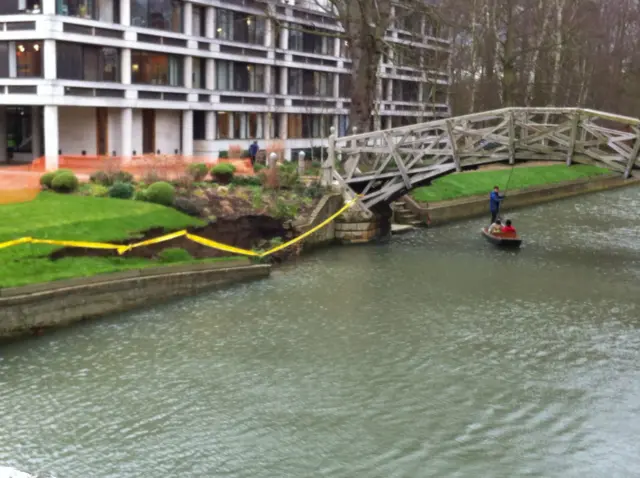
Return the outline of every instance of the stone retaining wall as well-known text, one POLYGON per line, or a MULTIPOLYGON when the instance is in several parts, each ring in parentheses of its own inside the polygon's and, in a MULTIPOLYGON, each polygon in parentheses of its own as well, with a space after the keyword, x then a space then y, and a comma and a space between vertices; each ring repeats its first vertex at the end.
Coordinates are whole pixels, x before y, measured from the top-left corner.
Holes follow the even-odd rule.
MULTIPOLYGON (((336 193, 323 196, 312 213, 309 220, 303 223, 293 224, 296 236, 304 233, 326 220, 338 211, 344 204, 343 198, 341 194, 336 193)), ((330 244, 335 241, 335 221, 333 221, 323 228, 307 237, 304 241, 305 249, 310 249, 314 247, 330 244)))
POLYGON ((270 265, 251 265, 248 260, 238 260, 231 263, 222 262, 152 268, 55 282, 8 289, 0 289, 0 339, 25 334, 41 328, 61 326, 85 319, 93 318, 155 304, 176 298, 194 295, 207 290, 220 288, 236 283, 268 277, 270 273, 270 265))
MULTIPOLYGON (((626 180, 618 175, 607 175, 596 179, 590 178, 529 188, 507 192, 507 197, 502 208, 502 212, 555 200, 584 194, 640 184, 640 179, 632 178, 626 180)), ((431 226, 441 225, 454 221, 485 216, 489 217, 488 206, 489 190, 486 195, 472 197, 448 201, 443 201, 426 205, 417 202, 408 196, 403 197, 406 207, 419 217, 420 221, 426 221, 429 217, 431 226)))
POLYGON ((351 221, 349 222, 336 222, 335 227, 335 232, 336 240, 342 244, 354 244, 371 242, 379 238, 381 230, 379 221, 373 220, 368 220, 360 222, 351 221))

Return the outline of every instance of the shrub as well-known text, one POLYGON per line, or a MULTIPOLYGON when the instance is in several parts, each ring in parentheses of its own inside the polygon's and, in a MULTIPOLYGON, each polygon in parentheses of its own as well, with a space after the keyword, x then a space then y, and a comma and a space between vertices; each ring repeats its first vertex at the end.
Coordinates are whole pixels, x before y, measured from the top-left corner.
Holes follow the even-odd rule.
POLYGON ((112 186, 116 183, 134 183, 134 178, 132 174, 128 172, 124 171, 97 171, 90 176, 90 182, 108 187, 112 186))
POLYGON ((146 189, 140 189, 136 191, 133 198, 136 201, 147 201, 146 189))
POLYGON ((189 252, 184 249, 180 248, 168 248, 161 251, 158 256, 161 262, 169 263, 182 262, 186 262, 192 260, 193 258, 189 252))
POLYGON ((134 186, 128 182, 117 182, 109 188, 108 193, 109 197, 123 199, 130 199, 133 197, 135 190, 134 186))
POLYGON ((220 163, 211 168, 211 174, 218 183, 224 184, 228 184, 232 179, 235 172, 236 168, 233 164, 229 163, 220 163))
POLYGON ((175 196, 175 187, 165 181, 160 181, 152 184, 148 187, 145 194, 146 200, 150 202, 167 206, 173 205, 175 196))
POLYGON ((40 178, 40 185, 45 188, 51 189, 53 180, 55 178, 56 174, 55 172, 50 172, 43 174, 40 178))
POLYGON ((78 188, 79 182, 76 176, 71 172, 63 172, 61 173, 57 172, 53 178, 51 188, 55 191, 61 193, 69 193, 74 192, 78 188))
POLYGON ((260 163, 257 163, 253 166, 255 174, 256 173, 258 173, 266 167, 264 164, 260 163))
POLYGON ((261 186, 262 184, 260 177, 256 176, 234 176, 231 181, 232 184, 238 186, 261 186))
POLYGON ((202 163, 193 163, 188 166, 187 171, 188 173, 194 181, 199 182, 203 181, 206 177, 208 173, 208 169, 206 164, 202 163))
POLYGON ((249 158, 251 157, 250 152, 249 150, 243 150, 240 157, 243 158, 249 158))
POLYGON ((229 156, 229 152, 225 150, 226 151, 220 151, 218 155, 219 158, 222 159, 227 159, 229 156))
POLYGON ((125 183, 133 183, 134 181, 134 176, 130 173, 126 171, 118 171, 112 176, 113 182, 114 184, 118 182, 125 183))
POLYGON ((304 196, 314 199, 320 198, 324 195, 325 191, 319 182, 314 182, 304 189, 304 196))
POLYGON ((296 165, 292 163, 285 163, 280 166, 278 170, 278 179, 280 187, 290 189, 294 188, 299 181, 299 176, 297 170, 296 165))
POLYGON ((112 184, 110 175, 104 171, 96 171, 95 173, 91 174, 90 178, 90 182, 97 184, 99 184, 105 186, 109 186, 112 184))
POLYGON ((109 194, 109 190, 110 189, 105 186, 98 184, 90 184, 89 187, 89 195, 93 197, 107 197, 109 194))

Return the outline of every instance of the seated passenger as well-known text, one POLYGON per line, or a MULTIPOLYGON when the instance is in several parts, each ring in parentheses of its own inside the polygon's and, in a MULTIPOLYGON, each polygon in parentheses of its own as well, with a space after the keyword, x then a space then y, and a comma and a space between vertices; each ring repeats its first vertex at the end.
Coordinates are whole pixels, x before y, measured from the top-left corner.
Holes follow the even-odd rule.
POLYGON ((500 219, 496 219, 495 223, 494 223, 489 227, 488 232, 491 234, 497 234, 501 232, 502 232, 501 220, 500 219))
POLYGON ((515 235, 516 234, 516 230, 512 225, 512 224, 511 220, 507 220, 505 224, 506 225, 501 228, 501 232, 505 234, 515 235))

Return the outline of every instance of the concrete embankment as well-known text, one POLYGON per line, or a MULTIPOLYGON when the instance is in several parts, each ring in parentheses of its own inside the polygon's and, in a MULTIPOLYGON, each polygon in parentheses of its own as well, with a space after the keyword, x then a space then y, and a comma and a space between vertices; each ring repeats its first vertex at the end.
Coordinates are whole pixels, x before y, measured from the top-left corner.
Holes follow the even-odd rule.
MULTIPOLYGON (((618 175, 607 175, 602 177, 584 179, 511 191, 507 192, 502 211, 507 211, 565 198, 596 192, 615 189, 633 185, 640 185, 640 178, 624 179, 618 175)), ((403 199, 407 209, 413 212, 422 221, 426 221, 429 217, 431 226, 436 226, 459 220, 475 218, 488 215, 488 192, 484 195, 431 203, 418 203, 407 195, 403 199)))
POLYGON ((151 268, 26 286, 14 288, 0 289, 0 339, 33 333, 43 328, 63 326, 83 320, 157 304, 172 299, 194 295, 204 291, 218 289, 238 283, 268 277, 271 269, 269 265, 252 265, 249 260, 238 260, 151 268))

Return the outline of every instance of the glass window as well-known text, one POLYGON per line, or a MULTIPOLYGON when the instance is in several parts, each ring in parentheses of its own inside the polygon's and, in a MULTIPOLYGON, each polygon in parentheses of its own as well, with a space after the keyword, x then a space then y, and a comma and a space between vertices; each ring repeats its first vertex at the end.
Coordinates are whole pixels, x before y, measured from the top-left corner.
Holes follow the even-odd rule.
POLYGON ((216 90, 225 91, 232 91, 234 82, 233 77, 234 70, 232 66, 234 62, 220 60, 216 60, 216 90))
POLYGON ((287 134, 288 138, 296 139, 298 138, 302 138, 302 125, 303 121, 302 119, 303 115, 299 114, 288 114, 287 134))
POLYGON ((115 48, 59 42, 57 44, 57 78, 66 79, 105 82, 116 82, 120 81, 119 69, 119 51, 115 48))
POLYGON ((139 84, 168 85, 171 86, 183 86, 183 58, 176 56, 150 52, 132 51, 132 82, 139 84))
POLYGON ((182 2, 178 0, 131 0, 131 24, 134 26, 150 28, 175 32, 183 32, 183 15, 182 2))
POLYGON ((255 44, 264 44, 265 40, 266 22, 266 18, 228 10, 218 9, 216 13, 216 38, 232 41, 255 44))
POLYGON ((245 63, 228 61, 217 61, 216 84, 216 89, 223 91, 260 92, 265 92, 265 69, 264 65, 254 65, 245 63))
POLYGON ((216 12, 216 38, 227 40, 232 40, 234 32, 233 15, 233 11, 218 9, 216 12))
POLYGON ((0 78, 9 78, 9 42, 0 42, 0 78))
MULTIPOLYGON (((350 98, 351 94, 351 75, 347 74, 341 74, 339 78, 339 96, 343 98, 350 98)), ((386 90, 383 86, 383 97, 387 98, 386 97, 386 90)))
POLYGON ((17 77, 43 77, 42 52, 42 42, 21 42, 16 44, 16 57, 17 77))
POLYGON ((197 37, 201 37, 205 35, 205 30, 202 28, 203 24, 202 17, 206 16, 205 15, 205 9, 197 5, 193 5, 192 10, 192 16, 191 20, 192 24, 192 35, 197 37))
POLYGON ((0 14, 7 14, 30 13, 38 14, 41 13, 41 6, 42 0, 0 0, 0 14))
POLYGON ((333 96, 333 74, 325 72, 313 72, 313 80, 315 95, 322 96, 333 96))
POLYGON ((288 93, 291 95, 303 95, 303 74, 302 70, 297 69, 289 68, 288 73, 288 93))
POLYGON ((56 10, 57 14, 62 15, 80 18, 91 19, 111 23, 115 23, 119 22, 119 0, 58 0, 56 3, 56 10))
POLYGON ((230 137, 229 132, 229 114, 226 112, 218 112, 216 115, 216 121, 217 125, 216 129, 217 135, 217 139, 227 139, 230 137))

